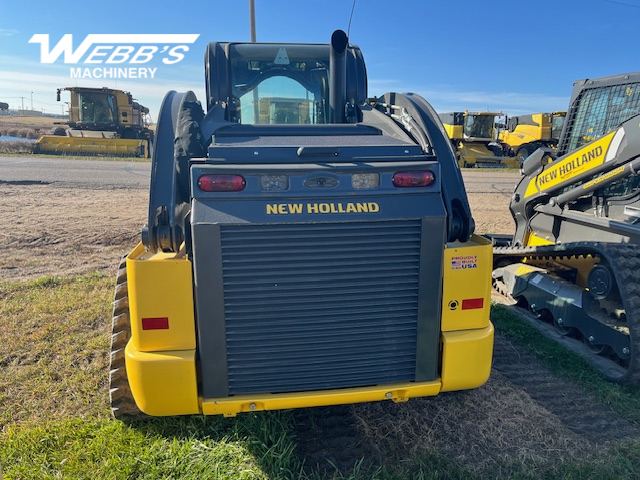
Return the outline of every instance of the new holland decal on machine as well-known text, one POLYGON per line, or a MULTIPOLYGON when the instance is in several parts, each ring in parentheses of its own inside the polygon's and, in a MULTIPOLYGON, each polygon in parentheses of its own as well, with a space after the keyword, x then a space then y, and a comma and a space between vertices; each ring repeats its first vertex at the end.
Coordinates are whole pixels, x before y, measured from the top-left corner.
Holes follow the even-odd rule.
POLYGON ((388 93, 376 99, 368 99, 364 60, 358 46, 349 45, 344 31, 333 34, 331 45, 210 43, 206 52, 206 116, 193 93, 168 92, 161 109, 153 159, 148 222, 139 245, 124 260, 118 274, 113 325, 110 382, 112 411, 117 418, 142 412, 151 415, 210 414, 235 415, 240 412, 386 400, 401 402, 410 398, 479 387, 489 378, 494 329, 489 320, 492 245, 473 233, 474 225, 456 157, 433 108, 418 95, 388 93))
POLYGON ((543 150, 536 150, 523 164, 523 178, 516 187, 510 206, 517 230, 507 245, 497 245, 494 251, 495 268, 493 275, 496 288, 530 310, 536 318, 551 323, 564 342, 577 341, 592 361, 593 366, 610 380, 624 384, 640 384, 640 296, 637 289, 640 284, 640 175, 640 74, 633 73, 576 82, 558 147, 558 158, 548 164, 543 159, 543 150))
POLYGON ((296 204, 266 204, 266 214, 282 215, 291 214, 301 214, 305 212, 309 214, 333 214, 356 213, 376 213, 380 211, 379 205, 375 202, 349 202, 345 203, 310 203, 304 204, 300 203, 296 204))

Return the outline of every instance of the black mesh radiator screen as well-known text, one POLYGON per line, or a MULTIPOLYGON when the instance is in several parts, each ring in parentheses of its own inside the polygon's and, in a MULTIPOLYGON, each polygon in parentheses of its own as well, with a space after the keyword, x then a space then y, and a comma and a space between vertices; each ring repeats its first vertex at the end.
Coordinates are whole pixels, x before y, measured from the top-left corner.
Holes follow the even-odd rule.
POLYGON ((226 226, 221 228, 225 324, 229 394, 297 391, 362 386, 415 380, 416 333, 421 234, 420 220, 405 221, 333 223, 329 224, 246 225, 226 226))

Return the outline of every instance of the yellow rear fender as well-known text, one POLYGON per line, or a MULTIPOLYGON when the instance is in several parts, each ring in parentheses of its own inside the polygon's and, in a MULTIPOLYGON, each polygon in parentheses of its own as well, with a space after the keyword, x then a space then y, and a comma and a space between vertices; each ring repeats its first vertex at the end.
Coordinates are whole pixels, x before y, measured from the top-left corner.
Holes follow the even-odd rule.
POLYGON ((151 352, 195 349, 195 326, 191 263, 183 253, 150 253, 145 251, 141 243, 127 258, 127 271, 131 325, 131 341, 139 352, 151 352))
POLYGON ((489 325, 491 290, 491 275, 493 268, 493 248, 490 241, 477 235, 473 235, 469 241, 464 243, 458 242, 448 244, 444 252, 444 262, 441 330, 444 332, 485 328, 489 325))

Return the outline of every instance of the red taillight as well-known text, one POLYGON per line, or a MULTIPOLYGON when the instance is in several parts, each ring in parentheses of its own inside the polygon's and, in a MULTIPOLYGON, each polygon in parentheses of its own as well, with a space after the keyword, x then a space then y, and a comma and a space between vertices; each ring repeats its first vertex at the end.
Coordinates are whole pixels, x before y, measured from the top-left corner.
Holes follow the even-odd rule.
POLYGON ((398 172, 393 175, 393 186, 400 188, 427 187, 435 181, 435 177, 432 171, 409 171, 407 172, 398 172))
POLYGON ((160 318, 142 318, 142 330, 154 330, 169 329, 169 321, 167 317, 160 318))
POLYGON ((237 175, 213 175, 210 174, 201 176, 198 180, 198 186, 202 191, 209 192, 219 192, 240 191, 244 189, 246 184, 244 177, 237 175))
POLYGON ((484 299, 482 298, 476 298, 472 299, 464 299, 462 302, 462 310, 473 309, 478 309, 483 308, 484 304, 484 299))

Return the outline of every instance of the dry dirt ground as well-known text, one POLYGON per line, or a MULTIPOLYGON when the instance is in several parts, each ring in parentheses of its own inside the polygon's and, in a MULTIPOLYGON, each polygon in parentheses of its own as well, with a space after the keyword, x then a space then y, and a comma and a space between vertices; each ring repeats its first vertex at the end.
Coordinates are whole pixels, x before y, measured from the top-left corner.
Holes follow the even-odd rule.
POLYGON ((120 257, 129 251, 139 240, 141 226, 145 223, 148 195, 147 189, 91 189, 59 187, 53 185, 0 184, 0 237, 5 247, 5 253, 0 259, 0 280, 28 280, 44 276, 83 273, 94 270, 114 272, 120 257))
MULTIPOLYGON (((410 461, 414 454, 439 453, 455 459, 460 465, 485 478, 505 478, 510 464, 523 462, 534 471, 555 465, 564 458, 596 460, 599 455, 606 455, 606 445, 629 436, 640 437, 638 427, 616 417, 614 413, 599 406, 578 389, 555 378, 530 354, 497 334, 494 366, 491 378, 484 387, 470 392, 445 394, 433 398, 413 400, 405 404, 380 403, 312 409, 295 413, 299 448, 308 466, 348 469, 364 455, 366 463, 390 465, 410 461), (567 415, 566 405, 573 405, 572 415, 567 415)), ((61 188, 54 185, 20 185, 0 183, 0 231, 5 251, 0 261, 0 280, 22 281, 50 275, 65 275, 98 270, 113 275, 120 257, 132 248, 139 239, 140 228, 145 221, 148 194, 146 189, 103 189, 61 188)), ((478 232, 510 233, 513 227, 507 209, 510 193, 480 188, 469 194, 478 232)))
MULTIPOLYGON (((54 185, 33 185, 0 183, 0 236, 6 252, 0 259, 0 280, 28 280, 44 276, 83 273, 94 270, 114 271, 121 256, 134 247, 139 240, 141 227, 146 222, 148 195, 147 189, 92 189, 61 187, 54 185)), ((512 223, 507 211, 509 195, 501 193, 469 193, 478 232, 510 233, 512 223)))

